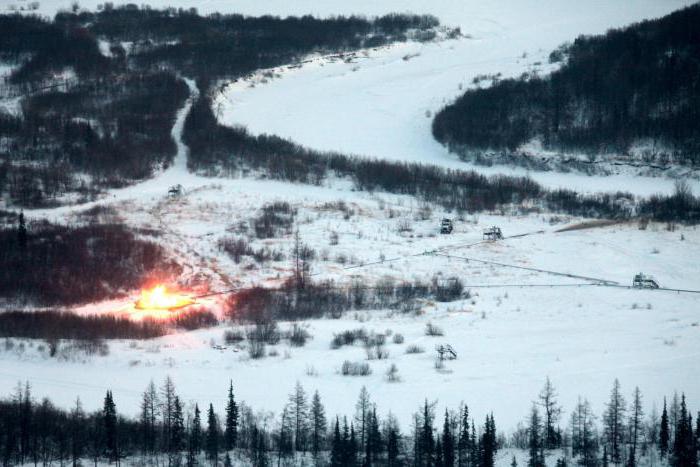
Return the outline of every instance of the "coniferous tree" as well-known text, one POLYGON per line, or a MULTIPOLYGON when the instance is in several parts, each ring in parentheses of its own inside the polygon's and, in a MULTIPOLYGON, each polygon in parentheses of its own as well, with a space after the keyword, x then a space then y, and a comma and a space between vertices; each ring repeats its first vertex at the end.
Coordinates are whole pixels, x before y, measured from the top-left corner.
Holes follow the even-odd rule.
POLYGON ((330 463, 331 467, 342 467, 344 459, 344 449, 343 440, 341 436, 340 430, 339 421, 338 417, 336 417, 331 445, 330 463))
POLYGON ((576 408, 572 414, 571 419, 571 439, 572 453, 574 457, 579 457, 578 464, 587 467, 595 467, 598 463, 597 457, 598 453, 597 434, 594 421, 596 421, 588 401, 579 399, 576 408))
POLYGON ((188 467, 192 467, 197 465, 197 458, 201 452, 202 440, 202 432, 200 411, 197 404, 195 404, 194 413, 189 434, 187 463, 188 467))
POLYGON ((543 428, 539 413, 536 405, 533 404, 529 420, 528 433, 529 443, 528 441, 529 452, 528 467, 545 467, 544 456, 544 451, 543 428))
POLYGON ((470 447, 470 435, 469 414, 468 407, 465 403, 461 410, 459 428, 459 435, 457 443, 457 462, 460 467, 468 467, 470 460, 469 461, 470 447))
POLYGON ((387 462, 387 467, 395 467, 399 465, 400 450, 401 436, 397 420, 393 415, 389 414, 386 423, 386 432, 387 462))
POLYGON ((442 448, 443 452, 442 456, 443 462, 445 467, 454 467, 455 463, 455 448, 454 435, 452 431, 452 426, 449 414, 446 408, 442 434, 442 448))
POLYGON ((608 402, 604 416, 605 434, 606 442, 609 447, 610 460, 615 464, 619 464, 622 460, 622 450, 624 439, 624 417, 626 409, 624 398, 620 390, 620 385, 619 380, 615 379, 609 402, 608 402))
POLYGON ((697 452, 692 427, 692 418, 687 410, 686 404, 685 395, 682 395, 679 407, 675 432, 671 461, 672 466, 677 467, 697 467, 697 452))
POLYGON ((292 411, 289 404, 284 407, 281 414, 279 431, 277 438, 277 461, 279 465, 282 460, 293 454, 294 448, 294 423, 293 416, 290 412, 292 411))
POLYGON ((376 414, 376 408, 373 408, 369 415, 368 420, 367 432, 365 450, 365 460, 364 465, 369 466, 373 465, 377 457, 381 453, 382 445, 381 433, 380 433, 378 420, 376 414))
POLYGON ((430 465, 437 467, 444 467, 443 448, 442 439, 439 434, 436 439, 435 446, 434 462, 430 465))
POLYGON ((643 410, 641 393, 638 387, 636 387, 634 393, 630 416, 628 423, 630 434, 630 450, 628 460, 628 467, 636 467, 637 463, 637 450, 642 428, 642 420, 644 415, 643 410))
POLYGON ((470 453, 471 467, 481 467, 482 463, 481 454, 481 440, 477 437, 475 423, 474 419, 472 417, 471 428, 471 439, 470 443, 471 451, 470 453))
POLYGON ((254 467, 268 467, 268 462, 267 449, 265 435, 264 431, 259 429, 257 425, 253 425, 251 434, 252 436, 252 462, 254 467))
POLYGON ((86 417, 79 398, 77 398, 75 408, 71 411, 70 424, 70 437, 71 443, 70 447, 71 453, 71 458, 73 467, 79 467, 81 458, 82 458, 85 452, 85 445, 87 441, 87 436, 85 427, 86 417))
POLYGON ((153 455, 156 449, 157 433, 156 428, 159 402, 155 385, 152 380, 142 396, 141 408, 141 412, 142 450, 144 454, 153 455))
POLYGON ((219 444, 219 427, 217 418, 212 404, 211 403, 208 412, 207 421, 206 444, 206 451, 207 457, 211 462, 214 467, 218 466, 218 457, 220 445, 219 444))
POLYGON ((544 447, 547 449, 553 449, 558 448, 561 443, 561 436, 557 426, 561 413, 561 408, 557 401, 557 395, 551 380, 547 377, 545 385, 539 395, 539 404, 542 408, 544 412, 544 447))
POLYGON ((662 456, 664 456, 668 453, 670 445, 670 438, 669 419, 667 409, 666 399, 664 396, 664 402, 660 425, 659 438, 659 449, 662 456))
POLYGON ((317 457, 320 451, 324 448, 325 434, 327 430, 327 423, 325 414, 325 410, 322 404, 318 390, 313 394, 310 413, 311 441, 311 450, 314 457, 317 457))
POLYGON ((347 419, 344 419, 343 439, 344 448, 343 465, 348 466, 355 466, 357 463, 358 445, 358 441, 353 423, 350 423, 348 431, 348 426, 347 419))
POLYGON ((669 410, 669 449, 672 449, 675 438, 675 431, 678 426, 678 422, 680 410, 680 399, 677 392, 674 391, 669 410))
POLYGON ((357 427, 358 441, 362 446, 366 442, 367 420, 369 413, 371 410, 371 405, 370 396, 365 386, 363 386, 360 391, 356 405, 356 411, 354 419, 355 425, 357 427))
POLYGON ((185 430, 184 417, 182 405, 178 396, 175 396, 173 410, 173 414, 171 431, 170 452, 171 463, 175 465, 180 465, 181 458, 180 454, 183 448, 184 448, 186 435, 185 430))
POLYGON ((481 457, 480 462, 481 467, 494 467, 495 457, 497 450, 496 429, 493 414, 490 414, 486 419, 484 427, 484 431, 481 437, 481 440, 479 448, 480 456, 481 457))
POLYGON ((229 387, 227 404, 226 409, 226 414, 224 438, 225 448, 228 451, 235 448, 237 440, 238 426, 238 408, 234 398, 232 380, 229 387))
POLYGON ((32 405, 31 388, 28 382, 26 382, 23 391, 21 384, 18 385, 16 399, 16 403, 18 407, 19 419, 19 455, 20 463, 24 463, 30 451, 30 437, 32 429, 34 415, 32 405))
POLYGON ((307 424, 308 418, 308 403, 305 392, 301 384, 297 381, 294 392, 289 397, 289 414, 293 425, 294 449, 297 451, 305 451, 308 428, 307 424))
POLYGON ((432 466, 435 454, 435 442, 433 422, 434 416, 434 404, 429 404, 426 398, 420 415, 416 417, 417 423, 415 436, 414 463, 418 466, 432 466))
POLYGON ((166 376, 166 377, 161 388, 161 396, 160 400, 161 404, 162 428, 162 442, 164 443, 166 452, 172 452, 172 448, 171 444, 172 440, 172 429, 174 414, 174 406, 176 394, 174 382, 170 376, 166 376))
POLYGON ((104 401, 102 419, 103 417, 105 442, 105 454, 111 463, 119 459, 117 429, 117 415, 116 408, 111 391, 107 391, 104 401))

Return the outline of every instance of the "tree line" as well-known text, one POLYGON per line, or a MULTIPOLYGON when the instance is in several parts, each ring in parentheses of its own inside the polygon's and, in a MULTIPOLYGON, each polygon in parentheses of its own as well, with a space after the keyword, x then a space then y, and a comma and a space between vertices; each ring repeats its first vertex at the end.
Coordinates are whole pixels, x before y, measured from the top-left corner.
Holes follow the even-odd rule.
MULTIPOLYGON (((631 404, 627 405, 616 379, 600 425, 587 402, 580 399, 566 428, 560 426, 562 407, 558 404, 556 392, 549 378, 533 405, 524 427, 520 426, 510 437, 498 432, 493 414, 489 413, 479 424, 465 403, 438 415, 435 402, 426 401, 414 412, 409 430, 403 432, 397 420, 390 412, 384 419, 378 416, 379 408, 365 387, 359 393, 354 414, 330 417, 317 390, 311 397, 298 382, 280 413, 256 412, 244 402, 236 400, 232 382, 228 388, 225 405, 220 413, 211 403, 200 409, 198 403, 187 403, 178 395, 173 380, 168 376, 159 388, 152 381, 141 395, 139 414, 136 418, 120 415, 112 390, 106 392, 101 410, 87 414, 78 398, 70 411, 58 408, 48 399, 37 401, 33 398, 29 384, 19 385, 12 397, 0 400, 0 457, 4 466, 39 464, 121 463, 127 459, 172 466, 219 465, 230 467, 234 461, 254 466, 283 465, 358 466, 493 467, 499 450, 507 447, 527 450, 527 467, 544 467, 546 457, 555 457, 558 467, 576 464, 585 467, 616 465, 636 466, 641 461, 664 461, 673 467, 696 467, 698 463, 700 417, 696 417, 695 426, 684 395, 674 394, 671 404, 664 403, 661 419, 655 413, 644 419, 641 391, 636 387, 631 404)), ((511 466, 518 467, 514 457, 511 466)))
POLYGON ((591 161, 610 153, 633 154, 635 145, 642 144, 642 161, 656 165, 683 164, 695 166, 700 162, 700 131, 698 127, 700 96, 700 33, 695 25, 700 21, 700 6, 695 4, 659 19, 646 21, 597 36, 582 36, 554 51, 550 57, 550 62, 562 62, 561 67, 546 77, 529 74, 514 79, 496 80, 487 88, 470 90, 436 114, 432 129, 435 138, 462 156, 486 159, 500 155, 515 164, 519 145, 538 137, 546 149, 565 152, 581 152, 591 155, 591 161))
POLYGON ((346 51, 404 40, 409 31, 430 31, 438 25, 435 17, 395 14, 373 19, 358 17, 337 17, 326 19, 263 16, 259 18, 236 15, 199 16, 195 10, 155 9, 133 5, 114 7, 107 2, 99 12, 60 11, 52 21, 18 14, 0 16, 0 59, 17 65, 0 88, 1 96, 20 98, 21 112, 15 115, 0 111, 0 190, 15 205, 30 207, 54 205, 64 201, 65 194, 79 194, 83 200, 91 199, 106 187, 118 187, 152 176, 155 171, 170 164, 177 148, 170 135, 177 111, 188 95, 187 87, 180 76, 194 77, 206 84, 225 78, 235 79, 260 69, 296 62, 309 53, 346 51), (133 44, 125 50, 123 43, 133 44))
POLYGON ((632 194, 623 192, 585 195, 566 189, 548 190, 529 178, 498 175, 489 177, 470 171, 446 169, 434 166, 360 158, 337 153, 311 150, 277 136, 265 135, 252 136, 244 128, 220 126, 213 112, 210 98, 204 94, 192 107, 185 121, 183 139, 191 150, 188 165, 189 169, 203 173, 234 177, 251 170, 270 178, 298 183, 319 184, 328 177, 335 176, 350 178, 359 190, 372 191, 381 190, 386 192, 407 195, 460 212, 476 212, 491 211, 512 206, 538 206, 543 209, 578 216, 626 219, 640 217, 663 221, 679 221, 693 223, 700 221, 700 199, 692 194, 683 183, 673 195, 656 195, 646 199, 635 198, 632 194))
POLYGON ((26 223, 21 212, 14 227, 0 229, 0 295, 10 300, 49 306, 54 305, 66 306, 90 302, 118 296, 128 291, 138 288, 150 278, 166 278, 179 274, 181 266, 166 257, 164 249, 156 243, 137 238, 135 234, 120 224, 91 224, 80 226, 68 226, 52 224, 45 221, 26 223))

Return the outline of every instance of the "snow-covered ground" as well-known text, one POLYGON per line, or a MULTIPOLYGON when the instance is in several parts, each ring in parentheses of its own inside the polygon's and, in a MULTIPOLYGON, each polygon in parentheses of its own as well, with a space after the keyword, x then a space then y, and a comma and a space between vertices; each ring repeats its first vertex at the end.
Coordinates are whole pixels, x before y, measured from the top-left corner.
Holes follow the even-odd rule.
MULTIPOLYGON (((106 389, 113 389, 118 409, 136 415, 141 393, 149 381, 172 376, 184 401, 223 405, 229 379, 234 381, 237 397, 258 409, 279 411, 297 380, 309 391, 318 389, 330 412, 352 414, 359 389, 365 384, 382 413, 393 411, 407 430, 411 416, 425 397, 453 407, 465 400, 479 419, 493 409, 499 428, 511 430, 525 415, 547 376, 553 380, 565 408, 571 410, 579 394, 589 398, 599 414, 615 377, 619 378, 627 395, 638 384, 648 406, 676 390, 684 391, 694 408, 700 398, 700 295, 597 286, 586 280, 503 266, 510 265, 597 278, 628 285, 636 272, 653 273, 665 288, 697 288, 700 235, 698 228, 627 224, 564 232, 555 231, 584 220, 546 214, 490 213, 457 219, 455 232, 447 237, 437 234, 440 218, 453 215, 403 196, 353 191, 349 181, 332 180, 320 187, 261 180, 204 178, 186 171, 187 148, 181 143, 181 129, 191 101, 179 113, 173 132, 179 148, 174 164, 149 181, 109 193, 107 198, 86 205, 25 212, 30 217, 74 222, 80 212, 98 203, 112 206, 128 226, 160 229, 159 239, 186 268, 180 283, 185 287, 205 279, 213 290, 253 284, 274 284, 289 276, 292 236, 252 241, 253 246, 280 249, 288 259, 259 266, 248 259, 237 265, 216 247, 219 239, 231 235, 237 224, 251 220, 267 202, 287 201, 297 209, 296 219, 302 240, 319 252, 311 271, 315 279, 331 278, 342 284, 354 279, 370 285, 382 279, 406 280, 459 277, 473 293, 469 299, 445 304, 425 302, 418 317, 384 310, 350 313, 339 319, 318 319, 303 323, 313 337, 302 349, 276 345, 277 356, 251 361, 244 349, 214 349, 210 344, 222 344, 225 327, 178 333, 152 341, 111 341, 109 356, 56 360, 38 350, 41 342, 0 346, 0 394, 8 395, 19 381, 30 381, 36 397, 48 396, 66 408, 79 396, 87 409, 99 408, 106 389), (403 334, 405 343, 395 345, 388 336, 389 359, 369 361, 374 373, 366 377, 343 377, 338 372, 343 360, 363 361, 366 351, 360 346, 330 350, 332 334, 361 327, 380 333, 403 334), (451 343, 460 357, 439 371, 434 368, 435 344, 451 343), (480 243, 484 227, 499 225, 506 236, 531 234, 494 243, 480 243), (390 364, 397 364, 401 382, 388 383, 383 375, 390 364), (168 186, 182 183, 186 195, 176 199, 167 198, 168 186), (444 337, 429 337, 423 332, 428 321, 444 330, 444 337), (425 353, 405 354, 411 343, 424 347, 425 353), (350 214, 333 207, 343 200, 350 214), (381 264, 361 266, 384 258, 381 264)), ((302 69, 282 70, 283 77, 252 88, 234 86, 226 96, 234 104, 222 110, 227 121, 246 123, 252 130, 277 133, 313 147, 463 167, 430 138, 426 109, 434 111, 468 84, 473 74, 492 72, 519 73, 559 43, 582 32, 593 33, 645 17, 665 14, 686 1, 538 2, 408 2, 226 1, 195 2, 200 11, 291 14, 378 13, 393 11, 434 12, 448 25, 458 25, 473 38, 424 45, 406 44, 376 51, 349 64, 319 60, 302 69)), ((590 190, 628 189, 643 194, 668 190, 671 184, 662 179, 582 177, 564 174, 532 174, 544 183, 590 190)), ((80 312, 119 311, 130 305, 126 300, 81 307, 80 312)), ((41 1, 40 11, 47 14, 71 2, 41 1)), ((220 302, 214 299, 205 304, 220 312, 220 302)), ((176 0, 173 6, 196 5, 176 0)))
MULTIPOLYGON (((437 207, 428 216, 409 198, 349 191, 342 186, 313 187, 269 181, 201 179, 178 171, 177 163, 168 179, 183 182, 188 193, 179 200, 167 200, 162 177, 160 193, 148 191, 138 198, 111 203, 128 224, 138 227, 165 226, 161 240, 187 265, 183 284, 201 273, 210 278, 213 290, 233 286, 277 282, 291 274, 290 260, 259 266, 247 259, 238 266, 215 247, 228 228, 251 217, 265 203, 286 200, 298 209, 297 217, 301 238, 320 253, 311 271, 315 278, 333 278, 340 284, 354 279, 369 284, 389 277, 397 281, 456 276, 468 285, 553 285, 545 287, 473 287, 471 299, 444 304, 426 302, 420 317, 382 310, 349 313, 341 319, 318 319, 303 323, 314 337, 304 348, 275 345, 278 355, 252 362, 245 351, 215 350, 210 344, 223 344, 224 327, 176 334, 146 342, 117 341, 110 343, 110 356, 59 362, 32 348, 0 352, 1 394, 10 392, 18 380, 29 380, 37 397, 47 395, 66 407, 78 395, 88 408, 98 408, 105 389, 113 389, 120 409, 137 414, 140 394, 150 379, 158 381, 171 374, 184 400, 215 403, 222 411, 228 380, 233 379, 238 397, 257 408, 278 411, 297 380, 309 391, 317 389, 332 412, 350 413, 361 386, 366 385, 382 412, 393 411, 407 428, 411 415, 425 397, 439 400, 439 407, 467 402, 479 418, 492 409, 501 428, 510 430, 523 418, 547 375, 554 381, 565 407, 572 408, 579 394, 589 398, 600 414, 613 380, 618 377, 629 394, 636 384, 644 391, 648 406, 676 390, 685 391, 690 402, 700 399, 696 376, 700 370, 700 295, 576 285, 587 281, 421 253, 437 250, 457 256, 599 278, 627 285, 635 272, 653 273, 665 287, 697 288, 696 272, 700 253, 700 231, 690 227, 668 232, 665 225, 652 224, 642 231, 636 223, 556 233, 558 229, 581 221, 547 215, 478 215, 458 221, 453 235, 436 234, 442 213, 437 207), (404 344, 388 343, 389 360, 369 361, 374 373, 367 377, 344 377, 338 373, 343 360, 364 361, 366 351, 360 346, 329 350, 333 333, 361 327, 379 333, 403 334, 404 344), (460 355, 442 371, 434 370, 435 344, 450 343, 460 355), (480 243, 483 227, 499 224, 506 235, 531 234, 494 243, 480 243), (383 376, 391 362, 397 364, 402 382, 389 384, 383 376), (426 337, 423 330, 429 321, 446 331, 444 337, 426 337), (353 213, 349 218, 327 205, 342 199, 353 213), (427 352, 420 354, 405 354, 407 345, 418 344, 427 352), (396 261, 347 269, 383 258, 396 261), (412 232, 399 232, 399 226, 409 220, 412 232), (339 233, 338 245, 331 245, 332 231, 339 233)), ((281 249, 288 257, 293 241, 291 234, 275 239, 253 240, 253 245, 281 249)), ((119 310, 126 302, 83 307, 84 312, 119 310)))

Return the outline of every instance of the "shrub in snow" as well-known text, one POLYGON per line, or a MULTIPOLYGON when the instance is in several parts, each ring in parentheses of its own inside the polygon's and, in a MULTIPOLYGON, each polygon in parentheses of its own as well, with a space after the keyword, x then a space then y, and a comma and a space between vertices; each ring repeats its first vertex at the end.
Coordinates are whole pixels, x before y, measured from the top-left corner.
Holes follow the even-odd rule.
POLYGON ((394 334, 394 335, 392 340, 394 344, 402 344, 404 341, 404 337, 402 334, 398 333, 394 334))
POLYGON ((398 373, 398 369, 396 365, 392 363, 386 373, 386 380, 389 382, 398 382, 400 381, 400 377, 398 373))
POLYGON ((354 345, 355 341, 360 341, 364 343, 368 342, 369 338, 367 331, 363 328, 359 328, 352 330, 346 330, 338 334, 334 334, 331 344, 331 349, 337 349, 343 346, 347 346, 354 345))
POLYGON ((443 336, 444 334, 443 330, 439 327, 429 322, 429 323, 426 324, 425 334, 428 336, 443 336))
POLYGON ((224 331, 224 339, 225 343, 230 345, 239 343, 245 339, 245 336, 243 330, 236 328, 224 331))
POLYGON ((345 376, 366 376, 371 374, 372 372, 371 368, 368 363, 362 362, 351 362, 347 360, 342 363, 341 369, 341 374, 345 376))
POLYGON ((255 340, 253 341, 249 341, 248 350, 249 355, 251 359, 259 359, 264 358, 266 354, 264 341, 259 341, 255 340))
POLYGON ((424 349, 418 345, 416 344, 412 344, 408 346, 407 345, 406 352, 408 354, 414 354, 423 353, 424 349))
POLYGON ((289 335, 289 341, 291 345, 297 347, 301 347, 305 345, 306 341, 310 336, 308 332, 296 324, 294 324, 292 329, 289 335))

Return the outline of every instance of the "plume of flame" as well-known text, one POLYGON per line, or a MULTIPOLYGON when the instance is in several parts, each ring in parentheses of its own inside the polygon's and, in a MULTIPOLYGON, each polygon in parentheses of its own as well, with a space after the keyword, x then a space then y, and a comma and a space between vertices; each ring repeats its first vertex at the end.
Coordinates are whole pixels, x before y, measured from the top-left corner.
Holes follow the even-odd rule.
POLYGON ((134 305, 136 309, 143 310, 172 310, 184 307, 194 303, 194 299, 186 295, 169 292, 164 285, 158 285, 149 290, 142 290, 140 299, 134 305))

